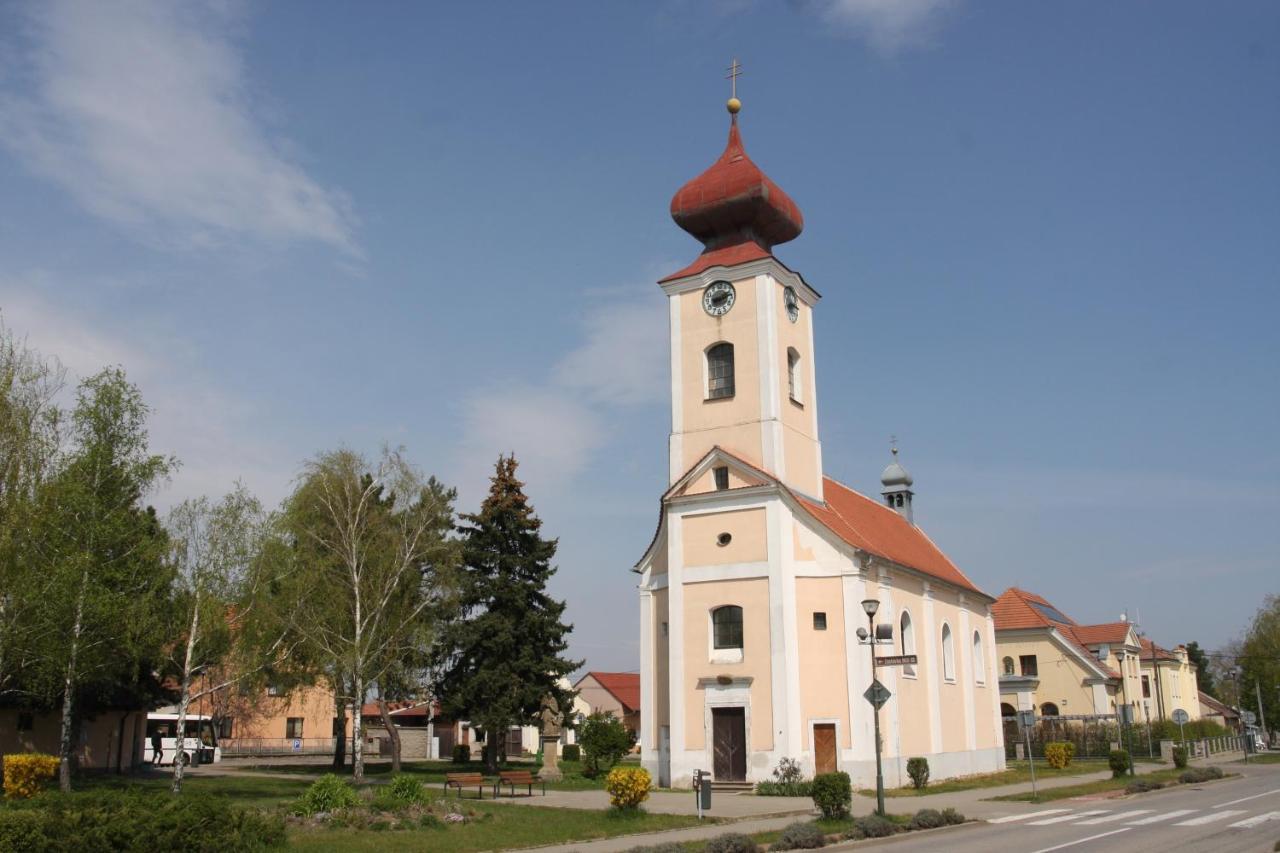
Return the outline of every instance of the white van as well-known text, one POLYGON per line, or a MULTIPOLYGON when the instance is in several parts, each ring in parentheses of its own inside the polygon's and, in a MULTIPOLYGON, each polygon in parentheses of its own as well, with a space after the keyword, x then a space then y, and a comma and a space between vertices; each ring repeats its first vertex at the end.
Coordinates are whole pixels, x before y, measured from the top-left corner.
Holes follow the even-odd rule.
POLYGON ((188 714, 186 718, 183 745, 179 751, 176 737, 178 713, 148 713, 147 729, 143 755, 145 762, 160 765, 173 763, 178 756, 189 765, 221 762, 222 757, 213 722, 209 716, 188 714), (157 734, 160 738, 160 755, 157 761, 153 745, 157 734))

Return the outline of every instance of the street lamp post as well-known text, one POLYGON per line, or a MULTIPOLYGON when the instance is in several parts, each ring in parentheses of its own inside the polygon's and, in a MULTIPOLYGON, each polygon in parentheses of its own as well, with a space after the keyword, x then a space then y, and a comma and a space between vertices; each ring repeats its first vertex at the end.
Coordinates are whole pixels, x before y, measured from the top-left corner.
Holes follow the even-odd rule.
MULTIPOLYGON (((879 704, 875 704, 873 709, 876 768, 877 813, 881 818, 885 816, 884 788, 882 767, 881 742, 879 719, 879 704)), ((872 599, 862 600, 862 606, 868 617, 869 625, 868 645, 870 650, 871 662, 871 682, 873 686, 876 682, 876 657, 875 653, 876 635, 874 620, 879 604, 878 600, 872 599)))

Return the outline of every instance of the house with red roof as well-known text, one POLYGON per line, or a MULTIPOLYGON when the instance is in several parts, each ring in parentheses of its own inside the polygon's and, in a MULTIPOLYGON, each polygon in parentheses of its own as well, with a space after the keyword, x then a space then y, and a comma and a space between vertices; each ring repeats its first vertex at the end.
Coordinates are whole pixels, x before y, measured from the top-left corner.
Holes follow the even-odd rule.
POLYGON ((1139 634, 1134 623, 1123 621, 1094 624, 1079 624, 1040 595, 1011 586, 993 604, 997 653, 1000 658, 1000 690, 1003 716, 1012 717, 1016 711, 1035 710, 1038 716, 1072 719, 1117 715, 1124 706, 1132 707, 1132 719, 1138 722, 1170 718, 1174 709, 1183 708, 1192 720, 1200 717, 1194 669, 1183 646, 1169 652, 1139 634))
MULTIPOLYGON (((798 760, 808 773, 846 770, 858 785, 875 784, 878 724, 887 784, 905 784, 908 758, 926 757, 934 779, 1004 769, 1004 754, 990 605, 994 602, 915 522, 913 480, 895 456, 882 475, 880 498, 864 495, 825 472, 819 434, 815 331, 820 295, 800 274, 775 258, 774 247, 798 237, 805 223, 798 205, 747 156, 733 98, 727 145, 710 168, 680 188, 670 203, 671 218, 704 246, 696 260, 658 282, 668 300, 672 410, 667 491, 661 497, 656 528, 634 571, 639 575, 640 625, 639 721, 642 762, 662 785, 687 785, 695 770, 709 771, 717 783, 746 783, 768 778, 783 758, 798 760), (882 639, 876 646, 863 639, 868 631, 882 639)), ((855 369, 840 365, 837 393, 857 387, 855 369)))
POLYGON ((609 713, 620 719, 628 729, 639 736, 641 729, 640 673, 589 671, 574 684, 574 689, 578 691, 578 700, 590 707, 588 713, 609 713))

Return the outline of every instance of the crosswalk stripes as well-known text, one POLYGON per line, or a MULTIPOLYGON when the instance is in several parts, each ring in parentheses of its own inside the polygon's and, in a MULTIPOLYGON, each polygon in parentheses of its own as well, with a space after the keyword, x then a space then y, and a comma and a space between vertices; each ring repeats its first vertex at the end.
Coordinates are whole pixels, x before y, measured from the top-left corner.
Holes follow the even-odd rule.
POLYGON ((1238 815, 1245 814, 1247 810, 1223 810, 1176 823, 1175 826, 1200 826, 1238 815))
POLYGON ((1280 820, 1280 812, 1274 811, 1273 812, 1265 813, 1230 824, 1230 827, 1235 828, 1248 829, 1266 822, 1274 820, 1280 820))
POLYGON ((1197 809, 1180 809, 1129 822, 1129 825, 1138 826, 1154 824, 1195 813, 1197 809))
POLYGON ((1138 810, 1126 811, 1086 820, 1079 821, 1079 825, 1095 825, 1108 823, 1126 819, 1149 813, 1151 809, 1140 809, 1138 810))
POLYGON ((1031 821, 1028 825, 1039 826, 1044 826, 1073 821, 1079 818, 1106 814, 1108 810, 1090 810, 1049 818, 1042 820, 1031 821))
POLYGON ((1039 817, 1052 814, 1059 814, 1071 811, 1071 809, 1056 808, 1021 814, 1010 815, 989 820, 988 823, 997 824, 1006 823, 1024 820, 1034 817, 1039 817))

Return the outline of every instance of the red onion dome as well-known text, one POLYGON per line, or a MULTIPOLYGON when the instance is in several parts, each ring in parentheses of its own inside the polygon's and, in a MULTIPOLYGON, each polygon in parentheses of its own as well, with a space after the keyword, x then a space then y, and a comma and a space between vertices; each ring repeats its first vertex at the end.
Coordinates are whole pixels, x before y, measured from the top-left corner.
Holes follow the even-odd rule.
POLYGON ((796 238, 803 230, 803 217, 796 203, 751 161, 745 152, 734 114, 725 150, 716 162, 700 175, 684 185, 673 197, 670 207, 672 217, 677 225, 703 243, 707 251, 747 242, 755 242, 767 251, 773 246, 796 238))

